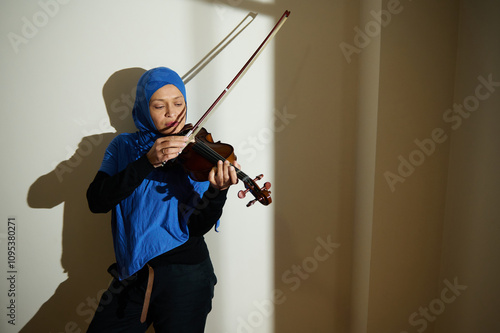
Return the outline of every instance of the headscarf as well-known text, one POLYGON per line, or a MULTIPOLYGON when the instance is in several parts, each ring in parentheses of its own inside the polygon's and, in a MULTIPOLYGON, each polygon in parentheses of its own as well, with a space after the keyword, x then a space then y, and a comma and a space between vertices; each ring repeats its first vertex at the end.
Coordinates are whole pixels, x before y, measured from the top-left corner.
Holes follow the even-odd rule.
POLYGON ((158 67, 147 71, 142 75, 138 82, 136 93, 136 97, 132 113, 135 125, 139 131, 140 141, 139 140, 140 145, 149 148, 161 135, 156 128, 151 117, 149 107, 149 102, 153 94, 159 89, 166 85, 171 84, 178 88, 187 103, 185 86, 180 76, 174 71, 165 67, 158 67))

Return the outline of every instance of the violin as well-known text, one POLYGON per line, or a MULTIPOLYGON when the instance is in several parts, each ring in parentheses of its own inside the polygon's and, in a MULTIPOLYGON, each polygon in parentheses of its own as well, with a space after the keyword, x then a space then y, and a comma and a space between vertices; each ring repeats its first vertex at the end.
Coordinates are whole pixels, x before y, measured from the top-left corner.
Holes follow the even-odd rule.
MULTIPOLYGON (((252 179, 241 170, 234 166, 236 159, 233 147, 229 144, 219 142, 214 142, 212 135, 203 127, 195 137, 195 141, 188 144, 177 158, 185 170, 192 179, 196 181, 207 181, 209 173, 214 166, 219 161, 229 161, 232 166, 235 167, 237 177, 245 184, 245 190, 238 191, 238 197, 241 199, 245 198, 247 192, 251 193, 255 199, 251 200, 247 205, 248 208, 257 201, 264 205, 269 205, 272 201, 269 190, 272 185, 267 181, 261 189, 255 182, 263 178, 262 174, 252 179)), ((193 126, 188 123, 180 134, 186 134, 193 126)))
POLYGON ((196 181, 204 181, 208 180, 208 174, 218 161, 229 161, 236 171, 237 176, 245 185, 246 189, 238 192, 238 197, 243 199, 249 191, 255 198, 248 203, 247 207, 259 202, 264 205, 269 205, 272 201, 269 190, 272 185, 267 181, 261 189, 256 182, 264 177, 262 174, 253 179, 249 177, 242 171, 233 165, 236 160, 233 147, 231 145, 214 141, 211 134, 207 130, 201 126, 208 118, 212 111, 225 95, 247 70, 264 48, 279 30, 289 16, 290 12, 286 10, 268 35, 254 53, 224 90, 195 125, 188 124, 184 128, 181 135, 185 135, 189 137, 190 142, 183 150, 177 158, 191 178, 196 181))

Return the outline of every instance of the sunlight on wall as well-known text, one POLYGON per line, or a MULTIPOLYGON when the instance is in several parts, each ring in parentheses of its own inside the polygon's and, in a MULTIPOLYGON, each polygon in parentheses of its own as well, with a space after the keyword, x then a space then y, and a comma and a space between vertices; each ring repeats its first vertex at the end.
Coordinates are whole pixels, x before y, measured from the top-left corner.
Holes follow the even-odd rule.
MULTIPOLYGON (((219 284, 216 288, 216 295, 213 311, 208 320, 207 331, 233 332, 244 327, 250 327, 255 332, 271 332, 273 323, 272 309, 261 312, 256 304, 271 297, 273 276, 273 205, 265 207, 258 203, 249 208, 245 207, 246 203, 254 198, 249 195, 243 200, 236 197, 237 190, 231 192, 221 222, 220 232, 207 237, 212 252, 212 258, 218 274, 219 284)), ((212 133, 215 141, 230 142, 233 146, 243 171, 252 178, 261 173, 266 177, 258 183, 262 186, 265 181, 273 182, 273 149, 274 133, 272 129, 274 114, 273 45, 271 44, 261 55, 250 69, 230 91, 206 126, 212 133)), ((259 14, 250 27, 221 54, 222 61, 215 61, 213 66, 209 65, 196 80, 195 89, 201 92, 205 88, 202 82, 211 81, 214 97, 200 109, 204 111, 229 83, 260 44, 275 23, 273 18, 269 18, 259 14)), ((235 10, 234 17, 241 17, 247 13, 243 10, 235 10)), ((214 21, 213 27, 220 26, 214 21)), ((238 190, 244 187, 239 183, 238 190)))

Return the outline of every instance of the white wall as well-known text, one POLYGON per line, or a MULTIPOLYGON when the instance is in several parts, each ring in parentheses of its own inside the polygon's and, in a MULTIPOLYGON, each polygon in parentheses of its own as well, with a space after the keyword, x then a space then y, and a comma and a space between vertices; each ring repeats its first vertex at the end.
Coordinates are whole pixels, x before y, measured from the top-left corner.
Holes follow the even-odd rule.
MULTIPOLYGON (((234 1, 95 1, 41 0, 3 3, 0 10, 1 60, 1 145, 4 158, 1 176, 2 192, 1 255, 2 276, 15 275, 15 298, 7 295, 8 280, 1 278, 1 301, 0 332, 74 332, 85 331, 94 301, 109 281, 106 269, 113 260, 108 216, 91 215, 86 206, 85 190, 98 168, 106 145, 117 132, 133 130, 127 99, 133 97, 133 86, 143 70, 158 66, 169 66, 183 76, 231 32, 250 11, 234 1), (7 217, 15 217, 15 273, 7 273, 7 217), (15 325, 9 324, 5 312, 11 299, 15 299, 15 325)), ((265 207, 258 204, 248 209, 236 196, 237 189, 232 189, 219 233, 207 236, 219 282, 207 330, 214 332, 235 332, 240 323, 254 308, 253 300, 268 299, 273 287, 273 206, 265 207)), ((263 127, 274 112, 274 46, 270 45, 249 72, 226 99, 206 126, 215 138, 239 147, 263 127)), ((272 8, 272 15, 259 14, 249 27, 187 84, 189 109, 188 120, 194 123, 229 82, 267 34, 285 8, 272 8)), ((273 147, 271 138, 258 152, 258 158, 249 152, 239 154, 239 162, 251 177, 264 172, 266 181, 273 181, 273 147)), ((273 325, 273 316, 267 316, 253 332, 271 332, 273 325)))
POLYGON ((262 172, 273 185, 273 205, 246 208, 233 189, 225 209, 220 233, 207 236, 219 280, 213 310, 208 319, 207 332, 227 333, 352 332, 414 332, 426 325, 425 332, 495 331, 499 295, 496 283, 498 255, 498 175, 498 96, 496 91, 455 131, 446 127, 449 139, 392 190, 385 172, 399 173, 400 158, 418 151, 414 140, 428 138, 432 129, 444 128, 443 112, 475 92, 479 74, 499 82, 497 1, 314 0, 239 0, 101 1, 35 0, 3 3, 0 8, 1 91, 0 95, 2 162, 1 182, 0 265, 0 332, 84 332, 100 292, 110 280, 105 270, 113 260, 108 215, 92 215, 88 210, 84 192, 97 170, 108 142, 119 132, 134 130, 129 112, 135 83, 144 70, 157 66, 171 66, 184 77, 251 12, 260 13, 254 21, 187 84, 190 121, 196 121, 247 60, 286 8, 293 12, 284 27, 235 89, 229 94, 206 126, 217 139, 233 144, 241 164, 251 177, 262 172), (454 280, 469 287, 443 310, 438 307, 444 279, 454 280), (12 274, 7 266, 9 217, 15 217, 15 265, 12 274), (10 276, 15 275, 16 326, 8 324, 10 276), (376 13, 395 5, 390 22, 377 32, 376 13), (434 322, 424 321, 418 311, 431 303, 439 314, 434 322), (360 31, 371 34, 363 40, 360 31), (346 55, 346 44, 353 46, 346 55))

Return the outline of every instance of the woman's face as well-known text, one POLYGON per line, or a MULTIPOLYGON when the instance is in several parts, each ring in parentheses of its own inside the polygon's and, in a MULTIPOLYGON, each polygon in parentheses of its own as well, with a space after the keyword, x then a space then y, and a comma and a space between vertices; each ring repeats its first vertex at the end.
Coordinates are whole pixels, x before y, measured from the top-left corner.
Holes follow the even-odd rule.
POLYGON ((157 90, 152 96, 150 100, 149 107, 150 113, 154 124, 159 132, 164 135, 175 134, 181 131, 185 124, 186 118, 186 105, 184 97, 177 87, 171 84, 168 84, 157 90))

